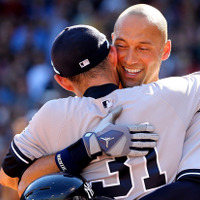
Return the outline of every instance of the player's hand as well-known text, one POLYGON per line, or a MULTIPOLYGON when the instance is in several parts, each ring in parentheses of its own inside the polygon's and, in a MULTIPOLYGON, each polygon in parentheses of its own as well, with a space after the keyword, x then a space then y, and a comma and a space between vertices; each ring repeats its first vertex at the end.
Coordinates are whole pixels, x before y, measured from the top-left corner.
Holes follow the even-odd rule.
POLYGON ((102 120, 95 131, 96 133, 92 132, 86 133, 83 138, 84 143, 87 149, 88 154, 92 155, 98 152, 102 151, 106 154, 110 156, 118 157, 125 156, 132 156, 136 157, 140 156, 144 156, 148 154, 150 148, 154 148, 156 145, 156 143, 159 138, 158 134, 153 133, 154 127, 148 123, 136 124, 127 126, 117 125, 113 124, 122 111, 122 107, 117 107, 102 120))
POLYGON ((126 126, 110 124, 102 131, 97 133, 97 138, 100 146, 103 152, 108 155, 116 157, 125 156, 134 156, 132 157, 144 156, 148 154, 150 148, 154 148, 156 145, 156 143, 159 138, 158 134, 152 132, 154 131, 153 126, 147 123, 142 123, 144 124, 138 124, 126 126))

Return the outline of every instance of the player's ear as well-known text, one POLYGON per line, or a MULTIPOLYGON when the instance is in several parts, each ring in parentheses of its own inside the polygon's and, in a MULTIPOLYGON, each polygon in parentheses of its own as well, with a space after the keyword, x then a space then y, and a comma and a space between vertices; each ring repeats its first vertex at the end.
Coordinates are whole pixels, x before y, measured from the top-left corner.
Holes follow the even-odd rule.
POLYGON ((66 90, 74 92, 74 88, 71 82, 71 80, 70 82, 67 78, 63 77, 60 76, 56 74, 55 76, 54 74, 54 79, 56 80, 58 84, 66 90))
POLYGON ((114 78, 113 79, 113 83, 116 83, 114 84, 119 85, 119 78, 117 70, 117 51, 115 47, 113 46, 111 46, 110 49, 110 51, 108 56, 110 64, 111 69, 110 73, 111 71, 110 77, 114 78))
POLYGON ((162 59, 163 61, 168 59, 169 55, 170 57, 171 47, 171 40, 168 40, 165 44, 164 49, 164 53, 162 57, 162 59))
POLYGON ((110 61, 115 68, 117 65, 117 51, 115 47, 116 46, 111 46, 110 49, 109 56, 108 54, 110 61))
POLYGON ((113 44, 114 38, 114 32, 112 32, 111 35, 112 40, 112 44, 113 44))

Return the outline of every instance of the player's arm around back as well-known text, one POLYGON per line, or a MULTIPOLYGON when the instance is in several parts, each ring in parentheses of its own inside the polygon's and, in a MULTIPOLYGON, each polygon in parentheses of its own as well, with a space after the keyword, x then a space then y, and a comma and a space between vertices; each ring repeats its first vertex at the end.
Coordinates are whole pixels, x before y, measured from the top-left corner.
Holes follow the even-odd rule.
POLYGON ((17 190, 18 186, 18 184, 19 178, 14 178, 10 177, 7 175, 6 174, 2 168, 1 167, 0 174, 0 184, 4 186, 9 187, 15 190, 17 190))
POLYGON ((30 183, 31 183, 38 178, 45 175, 58 172, 60 171, 56 164, 55 159, 55 154, 54 154, 40 158, 33 163, 24 173, 22 176, 18 186, 18 192, 19 196, 21 196, 23 192, 30 183))
POLYGON ((166 185, 164 187, 160 188, 149 194, 138 200, 180 200, 199 200, 200 194, 200 183, 191 181, 189 180, 180 180, 182 181, 177 181, 177 182, 166 185))

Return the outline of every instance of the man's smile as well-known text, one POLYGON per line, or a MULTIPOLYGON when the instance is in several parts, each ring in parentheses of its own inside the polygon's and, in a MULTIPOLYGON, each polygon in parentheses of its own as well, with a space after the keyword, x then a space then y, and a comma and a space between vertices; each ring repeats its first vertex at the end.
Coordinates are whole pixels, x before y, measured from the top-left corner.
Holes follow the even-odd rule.
POLYGON ((131 75, 135 75, 141 72, 143 70, 141 69, 132 69, 124 67, 123 68, 127 73, 131 75))

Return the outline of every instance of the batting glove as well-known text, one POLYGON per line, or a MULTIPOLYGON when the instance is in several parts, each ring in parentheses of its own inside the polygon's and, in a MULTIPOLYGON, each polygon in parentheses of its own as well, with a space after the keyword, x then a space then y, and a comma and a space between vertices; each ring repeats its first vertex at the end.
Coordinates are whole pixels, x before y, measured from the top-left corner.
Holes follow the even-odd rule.
POLYGON ((84 135, 82 139, 83 139, 86 148, 89 156, 94 155, 98 152, 103 151, 107 155, 115 157, 128 156, 138 157, 139 156, 144 156, 148 154, 150 148, 154 148, 156 145, 156 143, 159 138, 158 134, 153 133, 154 127, 148 123, 144 123, 125 126, 119 125, 115 125, 113 124, 116 118, 121 112, 122 108, 118 107, 111 112, 108 116, 101 121, 95 132, 89 132, 84 135))

